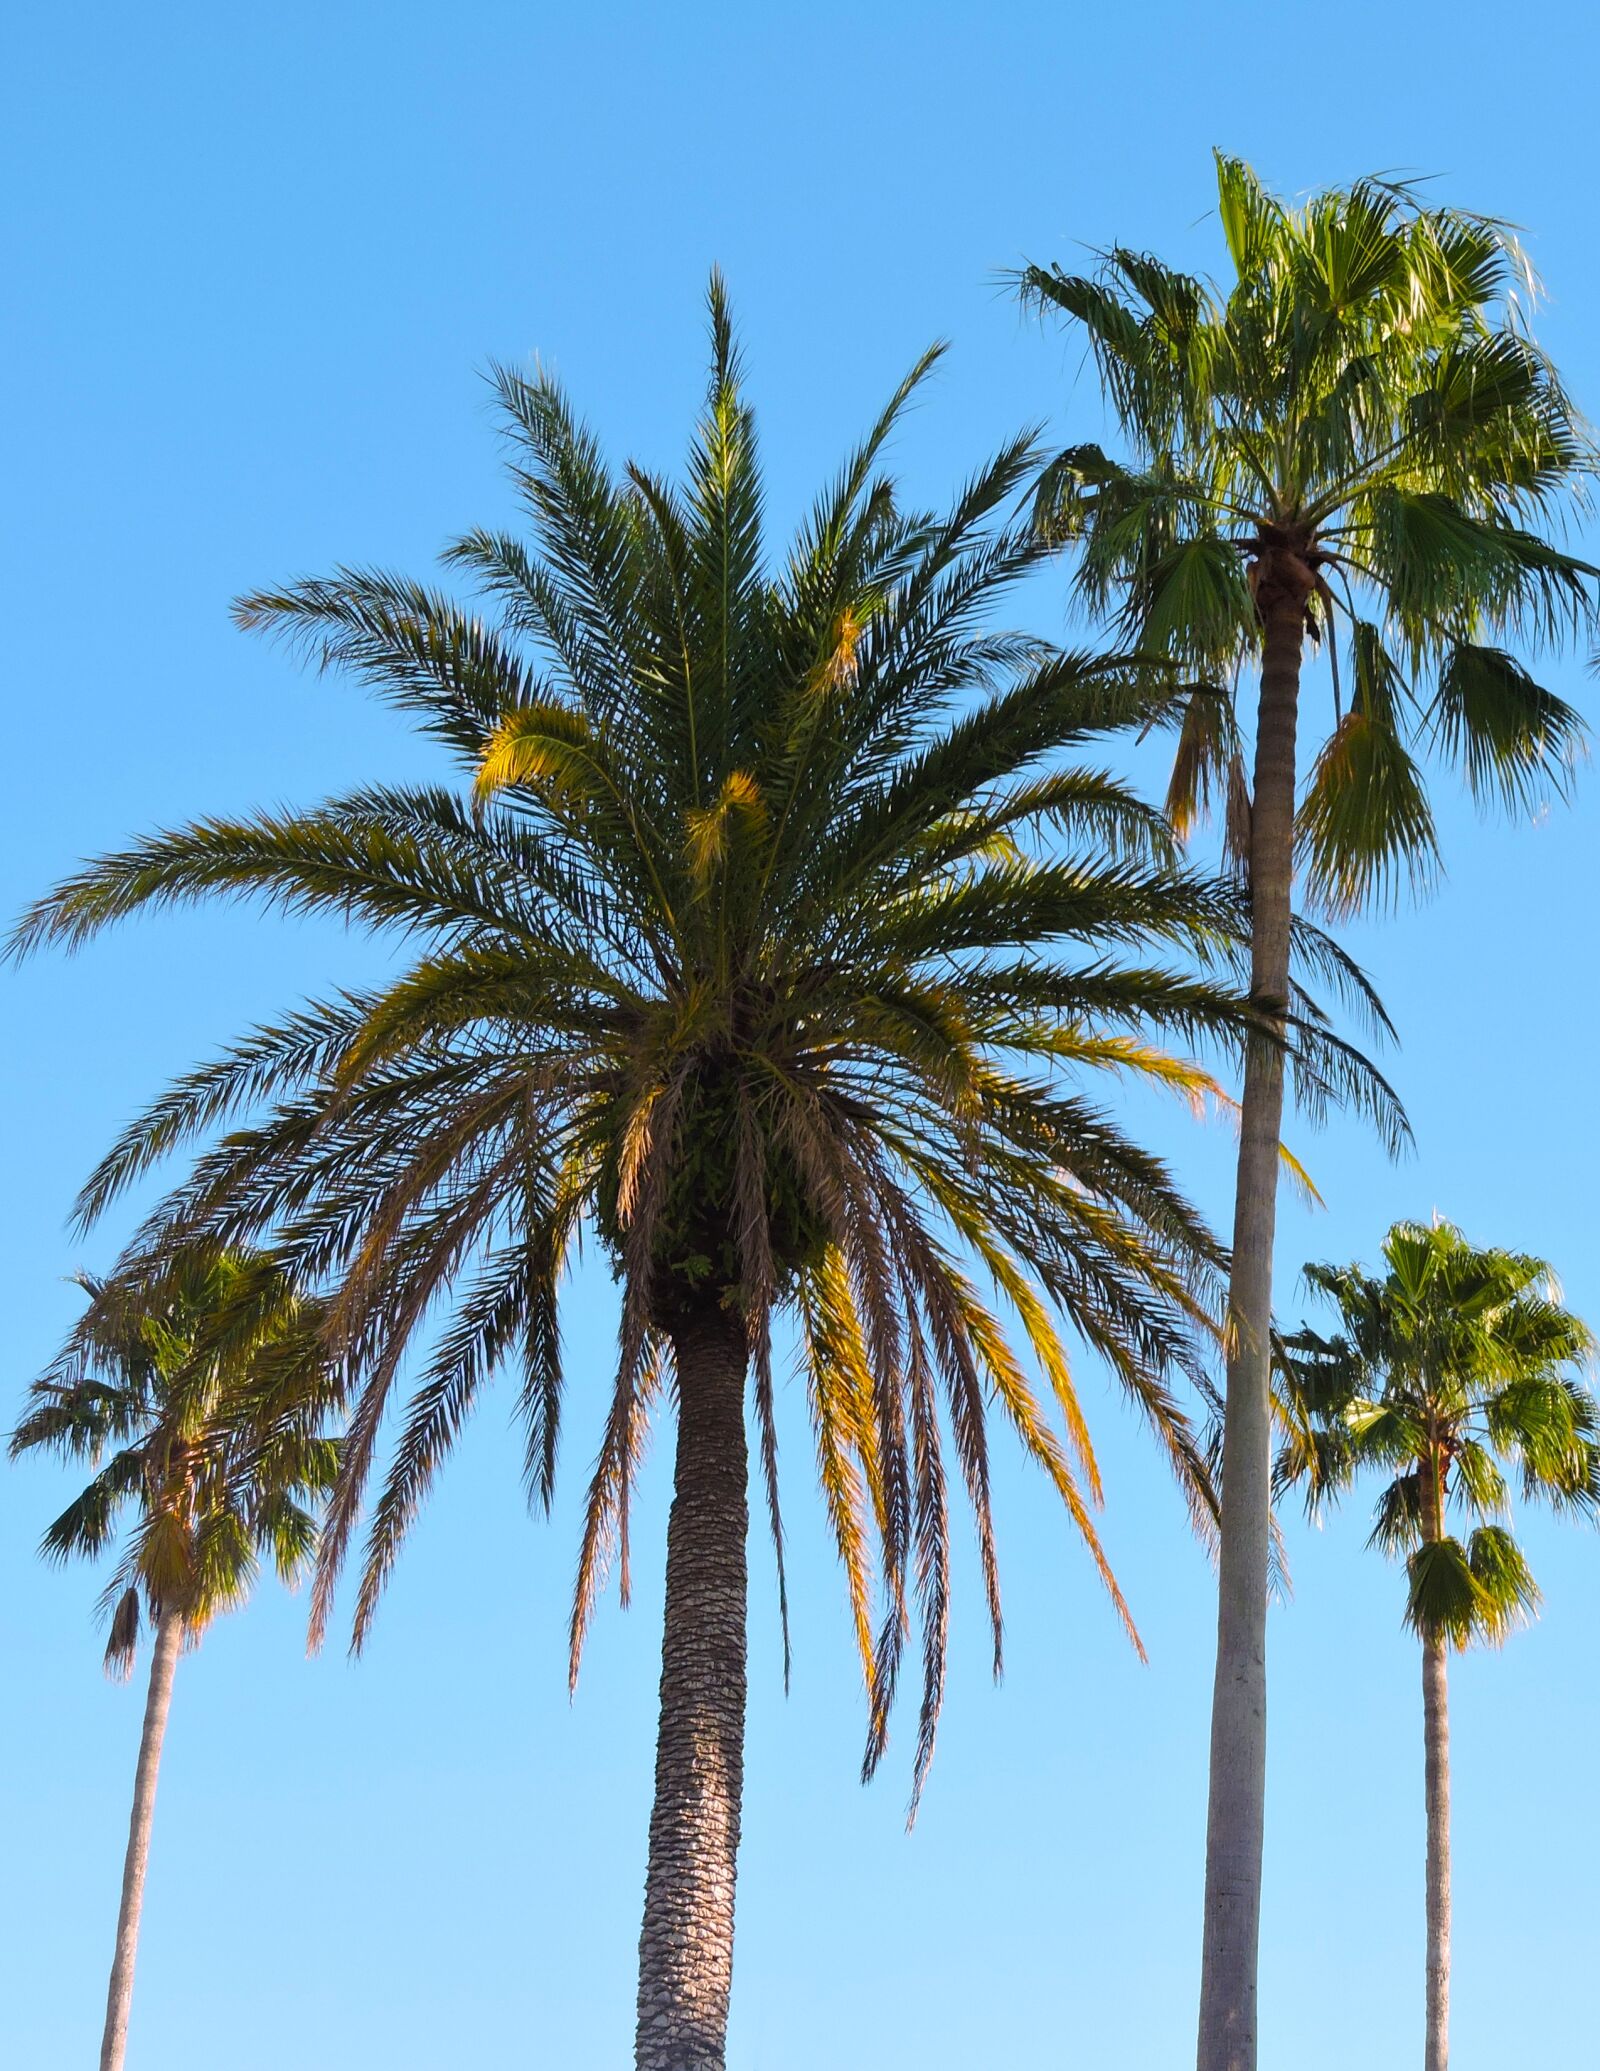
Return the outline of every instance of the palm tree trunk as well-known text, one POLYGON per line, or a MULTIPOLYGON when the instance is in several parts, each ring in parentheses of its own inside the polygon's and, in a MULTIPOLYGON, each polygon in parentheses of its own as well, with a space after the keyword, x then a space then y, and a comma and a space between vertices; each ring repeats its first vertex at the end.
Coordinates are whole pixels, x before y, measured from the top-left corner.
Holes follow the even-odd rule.
MULTIPOLYGON (((1242 1100, 1230 1295, 1219 1572, 1219 1619, 1212 1717, 1198 2071, 1255 2071, 1257 2056, 1257 1977, 1266 1776, 1266 1627, 1270 1525, 1270 1340, 1273 1252, 1284 1080, 1282 1045, 1263 1035, 1249 1044, 1242 1100)), ((1265 630, 1250 842, 1252 1001, 1277 1023, 1287 1004, 1294 834, 1296 717, 1306 594, 1293 574, 1272 570, 1257 592, 1265 630)))
POLYGON ((138 1936, 160 1761, 183 1630, 181 1615, 169 1610, 158 1618, 152 1655, 120 1901, 115 1954, 109 1982, 106 2017, 100 2056, 100 2071, 122 2071, 130 2016, 138 1936))
MULTIPOLYGON (((1447 1638, 1442 1631, 1423 1629, 1423 1685, 1426 1827, 1425 1899, 1426 1920, 1425 2071, 1447 2071, 1448 2043, 1450 1910, 1449 1757, 1447 1638)), ((1447 1465, 1436 1442, 1437 1434, 1432 1432, 1421 1475, 1422 1534, 1425 1543, 1437 1543, 1444 1534, 1447 1465)))
POLYGON ((1447 1644, 1443 1636, 1428 1636, 1423 1643, 1423 1691, 1425 1736, 1426 1848, 1426 1908, 1427 1938, 1425 2071, 1447 2071, 1451 1916, 1449 1745, 1447 1670, 1447 1644))
POLYGON ((668 1532, 665 1621, 655 1784, 640 1957, 636 2050, 636 2071, 724 2071, 733 1946, 736 1864, 741 1815, 746 1679, 748 1468, 744 1402, 746 1347, 742 1323, 710 1303, 673 1333, 679 1404, 675 1491, 668 1532))

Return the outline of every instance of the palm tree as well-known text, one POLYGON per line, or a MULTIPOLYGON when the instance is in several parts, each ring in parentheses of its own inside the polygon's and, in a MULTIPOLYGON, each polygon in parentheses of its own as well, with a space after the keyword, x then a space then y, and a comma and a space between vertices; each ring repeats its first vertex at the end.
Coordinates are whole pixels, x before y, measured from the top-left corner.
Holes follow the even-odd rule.
POLYGON ((93 1479, 44 1534, 41 1551, 51 1560, 101 1556, 128 1529, 101 1604, 110 1617, 107 1672, 131 1675, 143 1623, 150 1625, 153 1646, 100 2059, 101 2071, 122 2071, 159 1766, 179 1653, 249 1593, 263 1552, 291 1582, 315 1553, 316 1527, 309 1504, 331 1488, 338 1449, 319 1429, 338 1392, 320 1347, 320 1313, 269 1258, 236 1254, 180 1256, 157 1281, 138 1284, 79 1277, 90 1303, 55 1362, 30 1388, 27 1411, 10 1442, 11 1456, 43 1448, 94 1466, 93 1479))
POLYGON ((1128 457, 1085 444, 1061 454, 1041 483, 1040 517, 1053 536, 1078 541, 1077 589, 1095 613, 1112 609, 1129 644, 1173 656, 1233 692, 1193 699, 1182 717, 1168 807, 1181 833, 1214 796, 1224 800, 1228 850, 1248 885, 1252 936, 1251 997, 1270 1028, 1251 1043, 1245 1069, 1230 1288, 1218 1646, 1213 1709, 1199 2071, 1253 2071, 1265 1773, 1265 1660, 1270 1470, 1269 1347, 1283 1051, 1269 1033, 1285 999, 1297 853, 1311 900, 1341 915, 1429 876, 1437 846, 1418 748, 1458 762, 1476 796, 1518 808, 1564 780, 1580 722, 1502 643, 1552 641, 1585 619, 1587 566, 1551 542, 1551 527, 1594 461, 1594 447, 1524 320, 1533 283, 1509 230, 1488 218, 1421 204, 1411 189, 1372 179, 1286 208, 1236 159, 1217 157, 1219 212, 1234 277, 1216 286, 1129 250, 1110 250, 1093 278, 1030 265, 1020 279, 1025 298, 1082 326, 1128 457), (1307 641, 1331 658, 1332 719, 1297 807, 1296 742, 1307 641), (1259 668, 1253 783, 1246 778, 1237 682, 1245 661, 1259 668))
POLYGON ((1306 1280, 1338 1307, 1341 1330, 1329 1338, 1305 1328, 1285 1342, 1285 1361, 1295 1415, 1276 1467, 1279 1486, 1303 1484, 1312 1511, 1370 1468, 1386 1475, 1369 1543, 1408 1561, 1406 1622, 1422 1642, 1426 1777, 1426 2071, 1447 2071, 1450 1963, 1448 1654, 1482 1640, 1497 1645, 1539 1602, 1531 1572, 1509 1528, 1506 1465, 1515 1468, 1523 1497, 1592 1516, 1600 1512, 1600 1404, 1571 1370, 1595 1350, 1590 1330, 1562 1305, 1550 1267, 1535 1257, 1471 1246, 1455 1226, 1396 1223, 1382 1246, 1386 1273, 1377 1279, 1358 1267, 1307 1266, 1306 1280), (1451 1507, 1476 1524, 1465 1541, 1449 1531, 1451 1507))
MULTIPOLYGON (((973 1508, 998 1667, 1002 1621, 989 1488, 991 1407, 1049 1476, 1131 1633, 1090 1517, 1100 1482, 1059 1317, 1104 1359, 1144 1412, 1202 1519, 1212 1497, 1174 1385, 1205 1374, 1196 1339, 1217 1288, 1218 1249, 1162 1164, 1122 1133, 1091 1087, 1122 1078, 1204 1095, 1206 1075, 1166 1046, 1239 1034, 1236 897, 1175 867, 1165 820, 1105 771, 1065 758, 1160 705, 1140 671, 988 629, 993 603, 1048 551, 1013 507, 1038 466, 1027 440, 1011 442, 940 515, 902 508, 878 461, 899 413, 937 355, 918 364, 773 569, 762 548, 762 478, 720 281, 712 280, 710 395, 681 486, 632 467, 618 478, 550 380, 494 376, 533 540, 474 531, 447 555, 498 607, 493 626, 418 583, 354 569, 242 601, 241 622, 279 632, 408 709, 466 765, 476 788, 369 789, 300 814, 202 822, 99 861, 41 903, 16 940, 77 942, 134 909, 224 893, 364 919, 422 943, 409 970, 372 991, 311 1004, 180 1081, 114 1147, 82 1197, 89 1218, 177 1142, 241 1118, 144 1229, 141 1248, 271 1237, 295 1267, 333 1288, 329 1341, 359 1381, 313 1600, 314 1634, 325 1628, 403 1356, 433 1316, 438 1327, 371 1516, 353 1621, 359 1648, 411 1518, 489 1374, 518 1365, 530 1496, 549 1503, 563 1393, 557 1286, 582 1229, 597 1235, 622 1284, 619 1363, 589 1495, 570 1630, 573 1679, 598 1587, 614 1556, 627 1600, 629 1498, 649 1416, 671 1404, 678 1419, 656 1772, 639 1974, 637 2061, 642 2071, 722 2066, 729 1999, 746 1685, 747 1387, 783 1591, 774 1407, 774 1318, 796 1326, 823 1494, 844 1572, 868 1698, 867 1774, 878 1764, 914 1613, 923 1671, 912 1803, 931 1759, 945 1681, 951 1464, 973 1508), (971 1268, 1021 1327, 1062 1419, 1058 1431, 971 1268)), ((1349 1056, 1309 1017, 1295 1049, 1314 1081, 1341 1089, 1349 1056)), ((1311 935, 1302 944, 1330 977, 1349 976, 1311 935)))

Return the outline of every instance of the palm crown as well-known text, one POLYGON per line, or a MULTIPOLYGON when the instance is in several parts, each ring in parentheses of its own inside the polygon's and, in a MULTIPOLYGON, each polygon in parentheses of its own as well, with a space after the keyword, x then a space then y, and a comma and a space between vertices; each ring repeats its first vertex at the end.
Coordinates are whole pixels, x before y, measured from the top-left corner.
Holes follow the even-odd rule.
MULTIPOLYGON (((1087 1089, 1096 1075, 1132 1075, 1193 1094, 1209 1082, 1158 1042, 1238 1034, 1232 975, 1193 962, 1237 953, 1237 914, 1225 890, 1174 869, 1163 821, 1102 769, 1060 766, 1062 752, 1153 709, 1141 672, 988 630, 984 613, 1047 549, 1005 513, 1037 463, 1026 440, 1009 445, 940 516, 901 510, 877 463, 900 408, 935 356, 921 362, 771 572, 763 555, 760 471, 720 284, 713 282, 710 398, 681 488, 632 467, 617 480, 550 381, 496 376, 534 543, 477 531, 449 554, 499 605, 494 628, 416 583, 357 571, 244 600, 241 621, 286 633, 412 711, 475 773, 472 800, 444 787, 365 791, 302 814, 199 824, 98 862, 35 909, 18 940, 79 939, 136 907, 228 891, 359 916, 423 940, 422 956, 392 984, 308 1007, 180 1081, 116 1145, 83 1195, 88 1217, 180 1140, 251 1109, 145 1228, 142 1248, 272 1230, 292 1268, 337 1283, 329 1337, 361 1379, 324 1543, 313 1619, 324 1622, 403 1355, 431 1309, 449 1304, 373 1512, 355 1622, 358 1644, 409 1520, 487 1374, 518 1360, 531 1490, 549 1499, 562 1388, 557 1281, 585 1222, 608 1246, 624 1285, 621 1360, 591 1492, 573 1619, 573 1672, 595 1588, 619 1539, 625 1589, 628 1493, 651 1403, 670 1374, 674 1322, 705 1301, 744 1319, 774 1530, 778 1524, 770 1319, 781 1305, 797 1318, 822 1486, 846 1572, 880 1750, 913 1596, 923 1610, 925 1683, 918 1776, 930 1752, 943 1678, 948 1526, 941 1416, 974 1507, 999 1654, 985 1406, 992 1400, 1054 1482, 1115 1595, 1089 1519, 1099 1475, 1052 1303, 1137 1397, 1202 1510, 1210 1493, 1172 1382, 1204 1375, 1193 1332, 1211 1295, 1215 1244, 1160 1162, 1131 1142, 1087 1089), (1060 1437, 962 1257, 983 1269, 1021 1324, 1065 1421, 1060 1437)), ((1349 1065, 1307 1022, 1303 1050, 1314 1087, 1349 1065)))
POLYGON ((1535 1257, 1471 1246, 1454 1226, 1401 1223, 1385 1239, 1381 1279, 1355 1267, 1308 1266, 1307 1282, 1337 1305, 1342 1328, 1332 1337, 1305 1329, 1284 1341, 1292 1428, 1277 1461, 1279 1486, 1301 1484, 1312 1507, 1346 1489, 1363 1469, 1387 1475, 1376 1510, 1371 1542, 1409 1562, 1408 1623, 1420 1634, 1464 1647, 1476 1639, 1496 1641, 1539 1600, 1532 1576, 1507 1526, 1510 1465, 1523 1498, 1592 1515, 1600 1513, 1600 1405, 1575 1371, 1594 1351, 1589 1329, 1561 1305, 1548 1265, 1535 1257), (1448 1531, 1452 1510, 1475 1525, 1465 1542, 1448 1531))
POLYGON ((300 1295, 275 1262, 261 1255, 181 1256, 157 1280, 132 1283, 80 1278, 90 1302, 57 1358, 31 1387, 25 1414, 11 1439, 11 1456, 42 1448, 95 1467, 92 1480, 46 1531, 41 1548, 49 1558, 99 1557, 127 1532, 102 1601, 111 1621, 106 1666, 124 1674, 131 1669, 144 1613, 152 1622, 176 1612, 190 1638, 247 1594, 264 1554, 290 1582, 308 1565, 316 1547, 316 1506, 334 1482, 338 1446, 321 1428, 338 1403, 338 1382, 321 1345, 322 1307, 300 1295))
MULTIPOLYGON (((1025 295, 1082 323, 1129 455, 1122 462, 1087 444, 1060 455, 1041 488, 1041 514, 1052 532, 1081 540, 1078 582, 1090 607, 1112 607, 1138 644, 1181 655, 1222 682, 1260 644, 1271 598, 1287 592, 1333 663, 1333 720, 1300 807, 1299 839, 1312 893, 1338 911, 1427 873, 1436 855, 1433 818, 1415 753, 1434 748, 1459 763, 1475 795, 1518 805, 1565 778, 1580 722, 1501 643, 1552 637, 1585 621, 1592 568, 1546 537, 1594 469, 1594 444, 1524 321, 1536 285, 1508 228, 1480 215, 1421 205, 1413 189, 1369 179, 1291 209, 1264 191, 1248 166, 1218 154, 1218 206, 1235 279, 1216 287, 1133 251, 1112 249, 1092 279, 1033 265, 1022 276, 1025 295)), ((1181 829, 1216 795, 1226 799, 1230 849, 1245 856, 1250 801, 1231 703, 1197 699, 1185 714, 1169 803, 1181 829)))

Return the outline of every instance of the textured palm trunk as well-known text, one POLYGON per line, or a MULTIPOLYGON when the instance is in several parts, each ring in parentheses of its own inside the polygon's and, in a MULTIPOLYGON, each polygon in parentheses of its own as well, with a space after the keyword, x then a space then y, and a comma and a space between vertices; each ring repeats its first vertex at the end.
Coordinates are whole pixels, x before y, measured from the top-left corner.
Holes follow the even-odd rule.
MULTIPOLYGON (((1242 1100, 1230 1293, 1220 1546, 1218 1639, 1212 1715, 1198 2071, 1255 2071, 1257 2059, 1257 1979, 1266 1778, 1266 1628, 1270 1526, 1270 1339, 1273 1255, 1285 1060, 1280 1044, 1261 1036, 1249 1045, 1242 1100)), ((1276 1023, 1287 1004, 1294 835, 1296 718, 1306 591, 1292 575, 1272 576, 1260 586, 1264 639, 1249 856, 1252 948, 1251 1000, 1276 1023)))
POLYGON ((1447 1643, 1441 1636, 1429 1636, 1423 1644, 1423 1691, 1425 1746, 1426 1838, 1426 1923, 1427 1927, 1425 2071, 1447 2071, 1451 1924, 1450 1817, 1447 1643))
POLYGON ((166 1612, 158 1621, 152 1656, 122 1884, 115 1953, 109 1984, 106 2017, 100 2057, 100 2071, 122 2071, 130 2016, 139 1930, 161 1755, 169 1711, 176 1665, 182 1642, 182 1620, 175 1612, 166 1612))
POLYGON ((668 1532, 665 1622, 656 1769, 640 1958, 636 2048, 636 2071, 724 2071, 733 1949, 736 1865, 741 1813, 746 1683, 748 1469, 744 1401, 746 1354, 743 1327, 723 1311, 709 1306, 673 1334, 679 1398, 675 1491, 668 1532))

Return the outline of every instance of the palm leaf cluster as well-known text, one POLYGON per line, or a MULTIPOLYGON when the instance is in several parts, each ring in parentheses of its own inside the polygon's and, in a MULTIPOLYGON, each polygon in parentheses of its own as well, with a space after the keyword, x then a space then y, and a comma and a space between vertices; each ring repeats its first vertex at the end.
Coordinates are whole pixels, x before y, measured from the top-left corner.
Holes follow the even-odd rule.
POLYGON ((1334 1498, 1366 1470, 1385 1475, 1369 1542, 1408 1563, 1407 1623, 1423 1637, 1440 1636, 1462 1649, 1475 1640, 1498 1641, 1539 1602, 1537 1587, 1507 1523, 1513 1493, 1559 1510, 1600 1517, 1600 1406, 1580 1375, 1595 1346, 1588 1328, 1564 1307, 1544 1261, 1505 1250, 1474 1248, 1452 1224, 1399 1224, 1386 1238, 1381 1278, 1356 1267, 1308 1266, 1307 1282, 1336 1305, 1342 1329, 1328 1337, 1306 1328, 1285 1340, 1291 1428, 1276 1465, 1279 1488, 1301 1484, 1312 1508, 1334 1498), (1448 1530, 1452 1511, 1473 1524, 1465 1539, 1448 1530))
POLYGON ((340 1408, 341 1378, 323 1354, 323 1305, 302 1295, 276 1259, 237 1252, 183 1255, 143 1283, 79 1278, 89 1303, 55 1360, 33 1384, 9 1449, 13 1457, 41 1448, 93 1467, 92 1478, 43 1535, 42 1550, 53 1561, 118 1552, 101 1601, 110 1623, 107 1669, 131 1671, 143 1619, 176 1612, 190 1638, 248 1594, 264 1556, 292 1583, 317 1551, 317 1512, 335 1482, 339 1445, 326 1428, 340 1408))
MULTIPOLYGON (((1114 614, 1132 644, 1181 657, 1216 682, 1229 682, 1261 642, 1261 597, 1284 580, 1305 600, 1305 628, 1331 661, 1332 719, 1301 803, 1298 836, 1310 892, 1337 912, 1431 874, 1438 846, 1420 758, 1431 750, 1458 764, 1475 796, 1520 810, 1566 781, 1582 729, 1578 715, 1507 650, 1513 639, 1535 650, 1592 620, 1594 568, 1551 541, 1594 469, 1594 441, 1526 324, 1536 285, 1511 230, 1486 216, 1424 205, 1414 188, 1372 179, 1287 207, 1243 163, 1218 155, 1218 208, 1235 277, 1217 286, 1136 251, 1112 248, 1091 276, 1033 265, 1021 277, 1026 298, 1081 323, 1127 452, 1120 460, 1087 443, 1060 455, 1041 486, 1040 517, 1054 536, 1078 540, 1077 582, 1089 608, 1114 614)), ((1195 699, 1183 719, 1169 802, 1180 830, 1209 806, 1222 806, 1232 855, 1247 854, 1250 799, 1233 700, 1195 699)))

